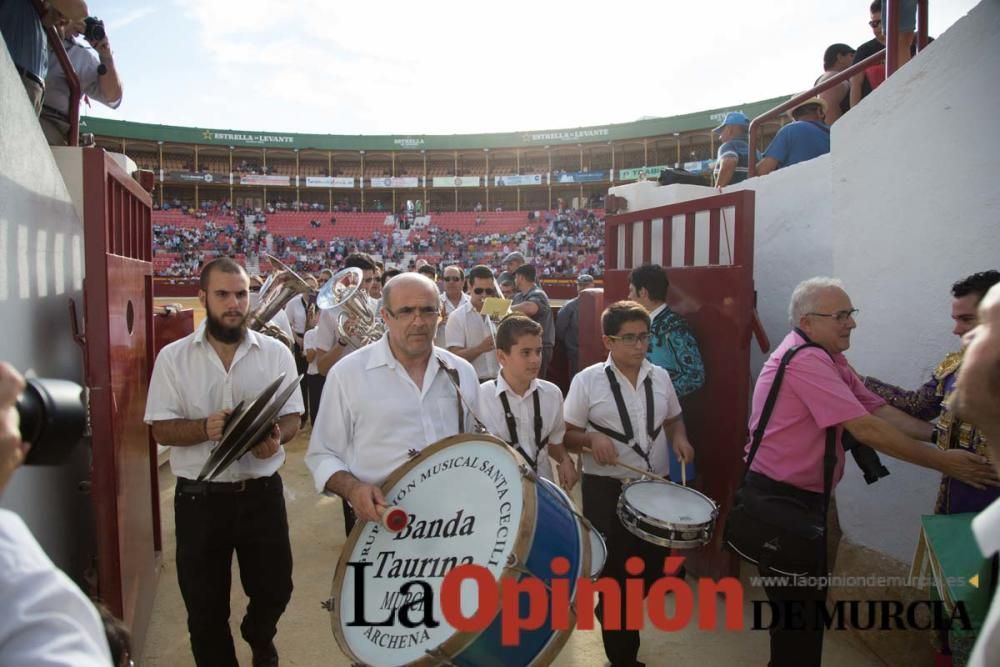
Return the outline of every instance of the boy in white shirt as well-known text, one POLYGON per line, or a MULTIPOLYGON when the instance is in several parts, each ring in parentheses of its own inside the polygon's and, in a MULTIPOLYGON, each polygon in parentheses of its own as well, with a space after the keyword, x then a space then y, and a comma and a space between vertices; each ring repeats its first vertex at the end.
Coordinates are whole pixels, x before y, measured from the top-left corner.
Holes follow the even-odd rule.
POLYGON ((488 431, 501 438, 519 452, 539 475, 559 484, 568 491, 575 485, 578 475, 575 464, 562 443, 565 432, 562 392, 556 385, 538 378, 541 365, 543 342, 541 325, 525 316, 513 315, 504 319, 499 325, 496 336, 496 353, 502 369, 498 378, 479 385, 478 413, 488 431), (558 478, 553 472, 550 457, 556 462, 558 478))

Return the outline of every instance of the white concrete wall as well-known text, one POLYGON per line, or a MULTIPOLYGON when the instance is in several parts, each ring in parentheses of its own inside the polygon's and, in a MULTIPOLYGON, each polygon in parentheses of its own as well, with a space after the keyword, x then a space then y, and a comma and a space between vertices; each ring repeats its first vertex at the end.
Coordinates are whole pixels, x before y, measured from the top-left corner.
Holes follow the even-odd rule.
MULTIPOLYGON (((8 361, 25 374, 82 381, 82 350, 72 341, 68 299, 74 299, 82 317, 83 230, 63 180, 55 164, 6 47, 0 37, 0 315, 3 319, 3 333, 0 337, 0 359, 8 361)), ((77 579, 90 564, 89 556, 93 553, 90 499, 80 485, 89 478, 90 448, 84 443, 75 448, 71 462, 61 466, 26 466, 18 470, 3 493, 0 505, 21 515, 45 550, 57 565, 77 579)))
MULTIPOLYGON (((951 332, 949 287, 955 280, 976 271, 1000 267, 1000 189, 997 185, 1000 145, 996 116, 1000 101, 1000 1, 985 0, 833 127, 833 255, 836 274, 847 283, 856 306, 862 310, 849 357, 857 369, 910 388, 921 384, 946 351, 957 349, 959 342, 951 332)), ((841 517, 851 538, 902 560, 912 556, 920 514, 932 511, 939 475, 913 466, 887 463, 893 475, 868 489, 856 474, 842 484, 838 492, 841 517)))
MULTIPOLYGON (((787 305, 794 285, 813 275, 834 275, 844 280, 855 305, 861 310, 848 358, 859 371, 911 388, 923 382, 944 354, 960 344, 951 333, 949 288, 955 280, 976 271, 1000 267, 1000 134, 995 130, 1000 93, 1000 1, 985 0, 833 127, 832 154, 727 188, 756 190, 755 278, 760 316, 774 346, 788 331, 787 305)), ((932 512, 940 474, 884 457, 891 476, 868 487, 852 462, 837 493, 841 522, 849 539, 906 563, 911 559, 918 535, 920 515, 932 512)), ((712 188, 656 187, 638 182, 612 190, 629 200, 630 211, 713 194, 712 188)), ((754 344, 751 371, 755 375, 764 359, 754 344)))

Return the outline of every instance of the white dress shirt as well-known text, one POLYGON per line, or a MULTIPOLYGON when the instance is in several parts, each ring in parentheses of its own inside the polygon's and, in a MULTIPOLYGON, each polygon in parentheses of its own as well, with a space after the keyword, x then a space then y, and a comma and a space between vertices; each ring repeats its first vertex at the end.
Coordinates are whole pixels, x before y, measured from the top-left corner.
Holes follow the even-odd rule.
POLYGON ((475 371, 466 360, 439 348, 434 347, 420 389, 390 351, 387 332, 379 341, 348 354, 332 367, 327 377, 305 460, 313 476, 317 491, 321 493, 330 477, 340 471, 348 471, 364 483, 381 484, 391 472, 408 460, 411 452, 418 452, 427 446, 459 432, 459 401, 456 388, 438 361, 457 370, 463 398, 462 415, 464 430, 471 433, 474 424, 467 408, 477 405, 478 380, 475 371))
POLYGON ((292 330, 297 334, 301 336, 305 332, 306 324, 306 307, 302 295, 300 294, 292 298, 286 305, 284 309, 292 330))
MULTIPOLYGON (((285 379, 278 392, 297 380, 295 361, 289 349, 277 340, 248 330, 235 355, 228 373, 206 337, 204 321, 195 332, 164 347, 157 356, 149 386, 145 416, 147 425, 157 421, 180 419, 204 419, 214 412, 232 408, 244 400, 244 408, 284 371, 285 379)), ((279 451, 268 459, 259 459, 249 453, 235 462, 217 477, 215 481, 231 481, 270 476, 279 470, 285 458, 284 448, 279 446, 279 451)), ((195 480, 216 444, 206 441, 196 445, 170 447, 171 469, 175 476, 195 480)), ((304 412, 301 390, 297 387, 279 412, 279 416, 304 412)))
MULTIPOLYGON (((317 328, 314 327, 306 332, 303 338, 303 352, 313 349, 317 349, 316 341, 317 337, 317 328)), ((319 374, 317 359, 315 358, 308 364, 307 373, 309 375, 314 375, 319 374)))
MULTIPOLYGON (((681 408, 667 371, 644 360, 639 372, 637 386, 633 387, 631 383, 614 364, 609 354, 607 361, 597 363, 579 372, 573 379, 564 403, 564 418, 566 423, 593 432, 597 431, 589 424, 590 420, 605 428, 622 433, 623 427, 605 368, 610 366, 616 375, 633 430, 636 443, 648 454, 654 472, 663 475, 669 474, 666 434, 662 428, 653 442, 651 452, 646 419, 646 399, 644 381, 649 374, 652 378, 654 417, 654 428, 681 414, 681 408)), ((583 453, 584 473, 625 479, 636 478, 638 474, 618 466, 597 464, 590 453, 583 453)), ((646 470, 646 461, 628 445, 611 438, 617 449, 619 461, 646 470)))
POLYGON ((53 564, 19 516, 7 510, 0 509, 0 598, 3 602, 3 611, 0 615, 0 665, 20 665, 36 667, 108 667, 112 661, 102 622, 95 607, 74 582, 53 564))
MULTIPOLYGON (((987 616, 980 631, 967 667, 985 667, 996 664, 1000 651, 1000 596, 995 596, 987 616)), ((992 503, 973 520, 972 527, 978 545, 985 558, 990 558, 1000 550, 1000 499, 992 503)))
MULTIPOLYGON (((462 348, 473 347, 481 343, 485 338, 489 338, 491 334, 482 314, 476 311, 470 300, 464 303, 449 316, 446 326, 446 334, 445 339, 447 348, 456 347, 462 348)), ((479 355, 471 362, 475 369, 480 379, 491 379, 496 378, 499 372, 499 364, 495 350, 491 349, 479 355)))
MULTIPOLYGON (((439 296, 440 302, 444 307, 446 313, 449 317, 460 307, 471 300, 467 293, 462 292, 458 304, 453 304, 445 292, 441 292, 439 296)), ((435 343, 438 347, 447 348, 445 326, 439 326, 435 340, 435 343)))
MULTIPOLYGON (((555 384, 542 380, 533 380, 524 396, 517 395, 510 387, 501 373, 497 379, 483 383, 479 389, 478 416, 490 433, 508 442, 511 438, 500 394, 505 391, 515 421, 518 444, 533 459, 537 454, 534 426, 535 413, 533 394, 538 391, 542 424, 541 435, 543 442, 547 437, 549 445, 562 445, 566 430, 563 415, 563 399, 561 390, 555 384)), ((537 460, 537 474, 558 483, 553 473, 547 450, 537 460)))

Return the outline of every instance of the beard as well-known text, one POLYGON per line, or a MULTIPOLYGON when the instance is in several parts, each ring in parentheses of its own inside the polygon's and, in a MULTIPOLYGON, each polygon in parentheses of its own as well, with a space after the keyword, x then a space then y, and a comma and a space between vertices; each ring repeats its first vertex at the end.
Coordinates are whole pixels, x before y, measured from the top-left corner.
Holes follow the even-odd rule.
POLYGON ((215 313, 206 305, 206 327, 207 331, 212 337, 220 342, 228 344, 234 344, 240 342, 244 336, 247 326, 247 314, 242 312, 242 318, 237 326, 229 326, 224 324, 221 317, 215 313))

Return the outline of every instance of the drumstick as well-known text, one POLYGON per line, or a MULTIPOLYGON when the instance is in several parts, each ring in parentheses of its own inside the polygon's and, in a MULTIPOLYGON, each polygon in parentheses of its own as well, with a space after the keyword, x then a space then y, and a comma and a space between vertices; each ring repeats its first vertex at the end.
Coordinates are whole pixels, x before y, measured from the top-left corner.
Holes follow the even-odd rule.
POLYGON ((680 458, 681 468, 682 486, 686 486, 686 461, 682 458, 680 458))
MULTIPOLYGON (((669 482, 670 480, 662 476, 643 469, 626 464, 619 461, 613 464, 638 473, 644 476, 652 478, 660 481, 669 482)), ((593 453, 592 449, 588 447, 583 447, 582 450, 588 453, 593 453)))
POLYGON ((390 532, 398 532, 404 529, 408 522, 408 515, 402 508, 392 505, 376 505, 376 511, 380 518, 380 524, 390 532))

